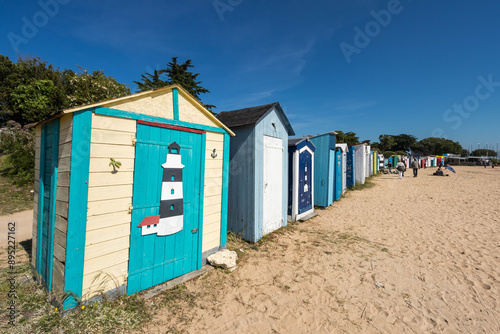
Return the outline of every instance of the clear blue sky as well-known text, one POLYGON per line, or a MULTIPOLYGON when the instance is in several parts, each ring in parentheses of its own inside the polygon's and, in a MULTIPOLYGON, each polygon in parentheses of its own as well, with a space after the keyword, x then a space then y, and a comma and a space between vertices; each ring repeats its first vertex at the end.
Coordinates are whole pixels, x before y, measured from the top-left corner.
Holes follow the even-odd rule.
POLYGON ((490 144, 496 146, 500 136, 500 2, 492 0, 475 1, 455 0, 427 1, 422 0, 280 1, 249 0, 115 1, 42 0, 38 1, 3 1, 0 7, 0 53, 14 60, 19 56, 37 56, 61 68, 77 69, 76 64, 93 71, 100 69, 136 90, 135 80, 139 80, 141 73, 165 66, 172 56, 178 56, 180 61, 192 59, 203 85, 212 92, 202 97, 203 102, 216 105, 218 112, 280 101, 298 135, 315 134, 333 130, 355 131, 361 139, 377 141, 380 134, 410 133, 420 139, 436 135, 459 141, 464 147, 490 144), (36 30, 28 29, 34 23, 36 30))

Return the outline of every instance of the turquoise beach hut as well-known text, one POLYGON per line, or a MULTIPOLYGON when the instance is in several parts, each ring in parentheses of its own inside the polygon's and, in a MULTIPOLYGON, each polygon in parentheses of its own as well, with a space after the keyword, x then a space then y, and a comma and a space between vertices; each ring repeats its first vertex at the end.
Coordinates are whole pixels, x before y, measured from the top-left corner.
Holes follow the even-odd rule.
POLYGON ((332 204, 335 198, 335 187, 336 153, 336 132, 329 132, 326 133, 310 137, 309 138, 316 147, 315 156, 315 168, 314 185, 315 189, 314 194, 314 204, 323 207, 327 207, 332 204))
MULTIPOLYGON (((48 291, 58 295, 70 292, 79 299, 85 301, 105 293, 132 294, 200 269, 208 256, 226 247, 227 187, 229 172, 229 137, 235 135, 195 98, 178 84, 60 111, 36 125, 35 164, 35 192, 34 197, 32 265, 39 281, 48 291)), ((64 303, 64 308, 72 308, 77 302, 70 297, 64 303)))

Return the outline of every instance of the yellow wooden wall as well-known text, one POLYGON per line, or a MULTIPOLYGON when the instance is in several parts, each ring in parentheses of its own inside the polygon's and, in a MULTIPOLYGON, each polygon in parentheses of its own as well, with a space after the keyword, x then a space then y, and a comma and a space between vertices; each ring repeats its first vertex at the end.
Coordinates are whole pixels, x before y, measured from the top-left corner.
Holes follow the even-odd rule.
POLYGON ((154 93, 147 96, 128 99, 124 101, 112 102, 111 103, 104 105, 109 108, 113 108, 136 113, 166 118, 173 119, 173 97, 171 91, 161 91, 154 93))
POLYGON ((203 234, 202 253, 214 248, 220 246, 221 215, 222 195, 222 175, 224 139, 224 135, 220 133, 206 132, 205 173, 204 201, 203 218, 203 234), (214 160, 211 155, 215 148, 217 156, 214 160))
POLYGON ((87 222, 84 264, 83 295, 85 299, 92 297, 92 293, 109 290, 124 285, 128 269, 128 259, 131 217, 128 207, 132 205, 132 190, 135 149, 133 142, 136 131, 136 121, 93 114, 91 140, 87 222), (112 167, 109 166, 110 157, 122 163, 118 173, 112 174, 112 167))

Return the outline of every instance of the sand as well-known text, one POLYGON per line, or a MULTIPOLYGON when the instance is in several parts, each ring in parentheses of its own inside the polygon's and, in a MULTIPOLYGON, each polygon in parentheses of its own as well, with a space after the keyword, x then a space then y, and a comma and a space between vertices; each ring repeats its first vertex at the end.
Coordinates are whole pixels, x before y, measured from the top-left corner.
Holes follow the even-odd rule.
MULTIPOLYGON (((446 177, 431 176, 435 169, 420 170, 418 178, 411 177, 411 170, 402 180, 395 175, 382 175, 374 178, 375 187, 351 192, 327 209, 319 211, 318 217, 287 229, 286 233, 276 233, 260 247, 246 246, 238 269, 230 273, 215 269, 203 277, 187 283, 184 300, 178 307, 169 306, 159 310, 154 322, 144 327, 144 332, 163 333, 167 330, 182 330, 192 333, 500 333, 500 327, 500 168, 456 167, 457 173, 446 177)), ((162 297, 157 297, 152 302, 159 303, 162 297)))
MULTIPOLYGON (((204 276, 186 283, 186 289, 173 291, 172 295, 178 297, 166 302, 166 296, 159 296, 147 302, 168 304, 158 310, 154 320, 142 329, 149 334, 182 331, 193 333, 500 333, 500 168, 456 167, 457 173, 446 177, 431 176, 435 169, 420 170, 418 178, 411 177, 411 170, 402 180, 395 175, 382 175, 374 178, 375 187, 351 192, 311 220, 272 234, 260 245, 240 244, 242 251, 237 270, 229 273, 214 269, 204 276)), ((7 221, 18 221, 16 238, 18 242, 30 236, 31 216, 30 211, 1 219, 5 233, 7 221)), ((1 254, 2 264, 6 254, 1 254)))

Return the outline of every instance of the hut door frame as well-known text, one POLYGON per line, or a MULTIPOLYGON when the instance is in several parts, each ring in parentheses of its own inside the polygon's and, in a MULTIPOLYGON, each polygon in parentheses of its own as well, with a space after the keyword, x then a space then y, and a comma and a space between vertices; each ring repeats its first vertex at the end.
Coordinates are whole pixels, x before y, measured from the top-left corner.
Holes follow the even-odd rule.
POLYGON ((311 149, 306 146, 299 150, 298 173, 298 211, 298 215, 299 215, 312 209, 313 208, 314 198, 313 196, 314 192, 313 179, 314 181, 314 154, 311 149), (304 169, 306 163, 308 162, 307 181, 306 183, 304 169), (304 191, 304 187, 307 182, 308 188, 307 192, 304 191), (308 200, 306 199, 308 196, 308 200))
POLYGON ((283 226, 283 198, 282 194, 283 190, 283 146, 281 138, 272 137, 264 135, 263 142, 263 154, 264 158, 263 167, 263 194, 262 198, 263 202, 263 233, 264 235, 273 231, 283 226))
POLYGON ((36 268, 39 275, 49 292, 52 288, 52 280, 53 258, 55 215, 57 180, 59 141, 59 129, 60 125, 59 118, 48 123, 42 125, 40 156, 40 167, 37 227, 36 268))
POLYGON ((144 121, 138 121, 134 176, 133 205, 131 230, 127 288, 128 295, 138 292, 201 268, 202 244, 204 183, 206 131, 144 121), (174 142, 180 145, 183 168, 183 226, 182 230, 174 234, 163 236, 155 234, 142 235, 142 227, 137 226, 147 217, 154 216, 159 214, 163 176, 163 170, 161 166, 164 162, 168 148, 174 142))

